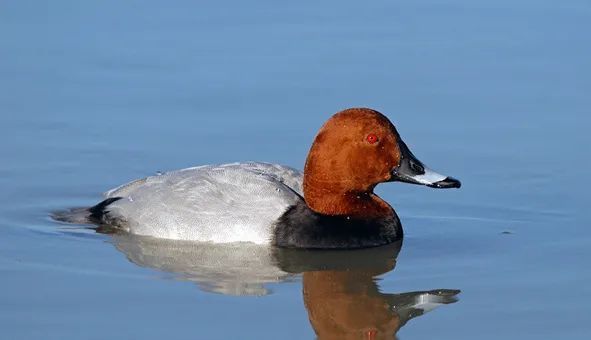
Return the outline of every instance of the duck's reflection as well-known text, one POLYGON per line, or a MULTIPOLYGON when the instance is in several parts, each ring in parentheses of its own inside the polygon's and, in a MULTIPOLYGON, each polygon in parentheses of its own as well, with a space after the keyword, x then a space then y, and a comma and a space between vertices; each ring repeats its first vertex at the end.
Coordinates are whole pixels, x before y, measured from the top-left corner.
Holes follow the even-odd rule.
POLYGON ((440 289, 393 294, 379 292, 376 277, 394 269, 401 242, 389 246, 369 249, 342 251, 315 251, 280 249, 248 244, 233 244, 219 245, 159 240, 129 235, 113 235, 114 244, 129 260, 138 265, 174 273, 187 280, 195 282, 205 291, 234 295, 265 295, 270 292, 265 284, 293 280, 297 274, 302 274, 304 302, 313 328, 320 338, 357 339, 377 339, 394 335, 408 320, 432 310, 438 306, 455 302, 459 290, 440 289))
POLYGON ((303 289, 304 301, 309 315, 309 319, 317 335, 323 339, 379 339, 392 336, 409 320, 426 312, 442 304, 452 303, 456 301, 455 295, 460 292, 456 290, 440 290, 411 292, 399 294, 389 294, 381 293, 373 280, 374 274, 370 272, 319 271, 303 273, 303 289))

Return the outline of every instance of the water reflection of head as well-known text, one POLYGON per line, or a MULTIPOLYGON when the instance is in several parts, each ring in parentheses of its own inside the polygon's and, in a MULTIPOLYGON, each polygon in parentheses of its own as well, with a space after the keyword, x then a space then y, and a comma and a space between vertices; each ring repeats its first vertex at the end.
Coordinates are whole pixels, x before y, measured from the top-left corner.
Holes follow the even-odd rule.
POLYGON ((394 269, 401 242, 391 246, 350 251, 316 251, 293 256, 284 250, 278 257, 285 271, 303 272, 303 296, 311 324, 320 339, 373 339, 390 338, 411 319, 427 312, 442 304, 457 302, 456 296, 460 291, 441 289, 437 290, 409 292, 400 294, 389 294, 380 292, 375 278, 394 269))

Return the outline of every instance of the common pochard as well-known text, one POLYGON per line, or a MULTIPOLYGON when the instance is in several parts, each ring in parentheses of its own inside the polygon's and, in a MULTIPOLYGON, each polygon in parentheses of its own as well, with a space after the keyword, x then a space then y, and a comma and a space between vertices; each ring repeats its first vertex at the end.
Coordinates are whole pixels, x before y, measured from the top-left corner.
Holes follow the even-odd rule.
POLYGON ((165 173, 137 180, 108 191, 103 201, 93 207, 74 209, 54 215, 57 220, 76 223, 89 223, 135 234, 171 239, 206 241, 217 243, 244 242, 299 248, 357 248, 383 245, 401 239, 403 235, 401 223, 393 208, 373 192, 378 183, 398 181, 424 185, 435 188, 460 188, 459 180, 436 173, 429 169, 412 154, 388 118, 375 110, 364 108, 352 108, 334 114, 322 127, 315 138, 308 155, 303 173, 286 166, 255 162, 200 166, 165 173))

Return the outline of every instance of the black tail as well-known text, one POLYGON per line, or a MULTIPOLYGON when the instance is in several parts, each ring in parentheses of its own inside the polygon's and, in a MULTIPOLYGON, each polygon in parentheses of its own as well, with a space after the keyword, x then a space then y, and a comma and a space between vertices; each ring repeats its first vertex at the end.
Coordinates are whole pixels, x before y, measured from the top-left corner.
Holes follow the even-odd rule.
POLYGON ((54 220, 67 223, 78 224, 95 224, 100 225, 106 222, 105 216, 108 211, 106 208, 112 203, 121 199, 123 197, 114 197, 112 198, 108 198, 104 200, 96 205, 89 208, 72 208, 68 210, 54 212, 50 215, 54 220))

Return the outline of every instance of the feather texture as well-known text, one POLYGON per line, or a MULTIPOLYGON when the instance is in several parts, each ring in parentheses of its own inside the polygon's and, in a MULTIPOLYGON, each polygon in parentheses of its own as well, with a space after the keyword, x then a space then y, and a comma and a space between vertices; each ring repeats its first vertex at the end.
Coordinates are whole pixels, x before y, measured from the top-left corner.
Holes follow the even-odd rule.
POLYGON ((160 238, 205 241, 218 243, 235 242, 251 242, 259 244, 267 244, 271 241, 273 225, 288 208, 302 201, 302 173, 289 167, 274 164, 250 162, 218 165, 209 165, 174 171, 134 181, 109 191, 105 194, 106 198, 122 197, 106 207, 106 223, 110 222, 133 234, 151 236, 160 238))

